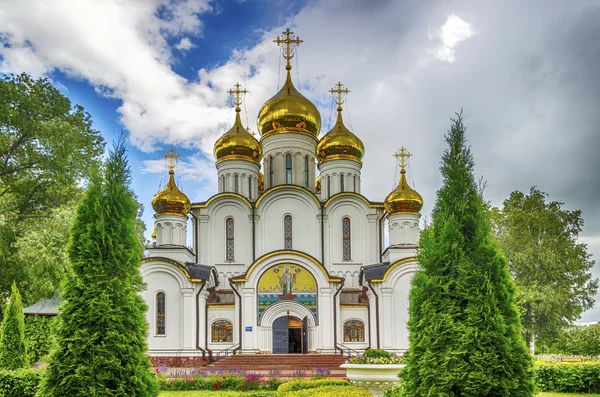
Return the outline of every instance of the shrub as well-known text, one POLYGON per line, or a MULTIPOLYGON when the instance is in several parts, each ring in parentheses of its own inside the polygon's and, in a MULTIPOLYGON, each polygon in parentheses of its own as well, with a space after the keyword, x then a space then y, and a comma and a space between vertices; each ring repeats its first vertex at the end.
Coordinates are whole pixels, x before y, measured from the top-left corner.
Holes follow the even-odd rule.
POLYGON ((17 370, 0 370, 0 397, 31 397, 35 396, 40 380, 41 371, 33 369, 21 369, 17 370))
POLYGON ((293 391, 316 388, 324 386, 337 386, 344 387, 351 386, 351 383, 345 380, 323 379, 316 380, 296 380, 287 382, 282 384, 277 390, 281 393, 285 393, 293 391))
POLYGON ((550 391, 576 393, 581 392, 585 393, 600 392, 600 362, 583 361, 581 362, 536 362, 534 366, 536 386, 541 391, 550 391))
POLYGON ((368 391, 361 387, 351 385, 339 386, 321 386, 313 388, 291 391, 281 395, 284 397, 338 397, 342 396, 347 397, 370 397, 373 395, 368 391))
POLYGON ((393 355, 388 352, 381 350, 377 350, 386 354, 377 353, 369 355, 366 354, 372 350, 366 350, 365 354, 353 357, 348 360, 348 363, 353 364, 404 364, 404 356, 397 356, 393 355))
POLYGON ((363 356, 369 358, 391 358, 392 356, 390 353, 384 350, 380 349, 369 349, 364 352, 363 356))
POLYGON ((2 325, 0 335, 0 368, 15 370, 21 368, 29 368, 29 363, 27 353, 27 347, 24 334, 24 317, 20 294, 14 282, 13 284, 10 299, 2 325))
POLYGON ((25 316, 25 339, 27 343, 27 348, 29 360, 30 363, 39 362, 43 357, 48 355, 52 343, 51 328, 51 323, 54 317, 44 316, 25 316))

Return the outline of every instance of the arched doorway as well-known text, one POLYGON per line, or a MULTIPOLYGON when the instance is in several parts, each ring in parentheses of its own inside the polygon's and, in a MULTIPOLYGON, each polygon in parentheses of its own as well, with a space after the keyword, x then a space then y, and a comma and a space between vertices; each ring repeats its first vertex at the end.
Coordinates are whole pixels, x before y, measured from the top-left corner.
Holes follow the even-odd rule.
POLYGON ((308 334, 307 330, 308 320, 306 316, 303 320, 287 315, 276 318, 273 322, 272 332, 273 338, 273 354, 303 354, 307 353, 308 347, 308 334))

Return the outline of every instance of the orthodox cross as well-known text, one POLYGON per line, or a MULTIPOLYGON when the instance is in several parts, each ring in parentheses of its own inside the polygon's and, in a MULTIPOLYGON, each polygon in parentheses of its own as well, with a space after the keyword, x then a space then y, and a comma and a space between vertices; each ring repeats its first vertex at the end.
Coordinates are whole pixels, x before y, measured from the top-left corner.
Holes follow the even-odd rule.
POLYGON ((329 92, 337 96, 336 101, 337 106, 338 104, 338 111, 341 111, 341 106, 343 103, 343 94, 347 94, 351 91, 350 90, 346 88, 342 88, 343 84, 340 82, 338 82, 335 87, 329 90, 329 92))
POLYGON ((294 49, 304 41, 300 39, 288 28, 284 31, 282 35, 277 37, 274 41, 277 45, 283 48, 283 58, 287 60, 286 70, 291 70, 291 66, 290 62, 294 55, 294 49))
POLYGON ((226 92, 232 97, 233 102, 236 107, 236 111, 240 111, 239 107, 242 103, 242 96, 249 92, 248 90, 242 88, 242 87, 239 83, 239 82, 234 85, 234 89, 231 89, 226 92))
POLYGON ((175 168, 176 164, 176 160, 180 157, 179 154, 175 153, 172 148, 171 148, 168 153, 164 154, 164 158, 168 160, 168 164, 169 170, 173 170, 175 168))
POLYGON ((405 161, 413 155, 409 151, 408 153, 404 147, 402 147, 399 151, 393 154, 393 156, 398 160, 399 158, 399 164, 403 171, 407 165, 407 161, 405 161))

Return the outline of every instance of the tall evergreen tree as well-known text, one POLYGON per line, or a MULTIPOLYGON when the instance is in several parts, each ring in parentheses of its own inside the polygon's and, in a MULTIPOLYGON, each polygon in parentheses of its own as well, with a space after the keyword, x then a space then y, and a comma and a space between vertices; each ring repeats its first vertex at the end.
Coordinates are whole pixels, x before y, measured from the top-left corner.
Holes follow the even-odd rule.
POLYGON ((146 305, 138 293, 143 289, 144 285, 139 272, 139 266, 143 253, 142 245, 136 235, 136 214, 138 206, 130 189, 130 172, 127 162, 124 143, 120 140, 114 147, 104 168, 104 177, 94 177, 78 209, 72 232, 69 254, 72 270, 64 284, 62 297, 65 301, 60 309, 56 331, 57 347, 53 353, 40 390, 40 396, 157 396, 157 385, 147 352, 146 340, 147 326, 145 318, 146 305))
POLYGON ((440 169, 443 177, 443 186, 438 192, 432 216, 432 225, 422 233, 419 254, 420 269, 415 276, 410 297, 410 347, 406 355, 407 366, 402 372, 406 387, 406 396, 461 396, 465 397, 496 396, 533 396, 532 360, 521 337, 521 327, 515 301, 515 290, 509 275, 506 262, 491 239, 489 220, 485 215, 483 202, 474 179, 474 161, 470 149, 466 144, 462 113, 453 121, 450 131, 445 137, 448 146, 443 155, 440 169))
POLYGON ((20 293, 15 283, 13 283, 11 291, 10 300, 5 317, 4 317, 0 331, 0 368, 14 370, 22 368, 28 368, 29 364, 24 331, 25 327, 23 310, 20 293))

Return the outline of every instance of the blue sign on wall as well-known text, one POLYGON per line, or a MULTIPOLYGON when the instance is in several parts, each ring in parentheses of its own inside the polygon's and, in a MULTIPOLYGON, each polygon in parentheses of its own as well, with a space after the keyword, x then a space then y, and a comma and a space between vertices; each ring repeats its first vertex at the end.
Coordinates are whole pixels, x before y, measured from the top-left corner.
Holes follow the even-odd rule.
POLYGON ((252 326, 246 326, 245 329, 246 332, 252 332, 252 326))

